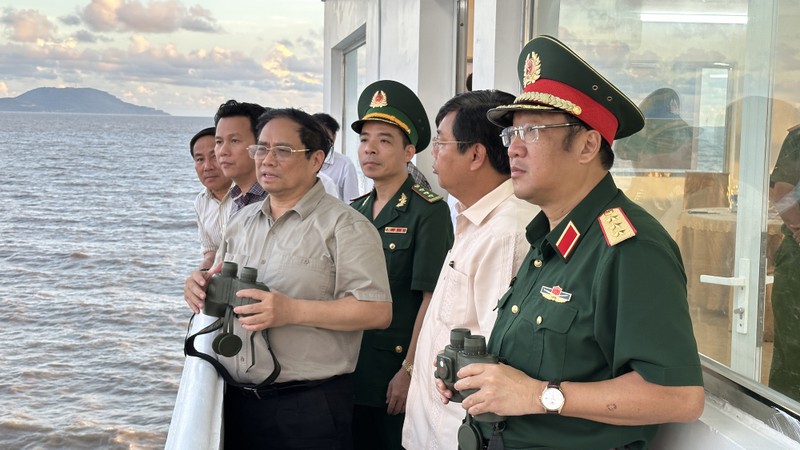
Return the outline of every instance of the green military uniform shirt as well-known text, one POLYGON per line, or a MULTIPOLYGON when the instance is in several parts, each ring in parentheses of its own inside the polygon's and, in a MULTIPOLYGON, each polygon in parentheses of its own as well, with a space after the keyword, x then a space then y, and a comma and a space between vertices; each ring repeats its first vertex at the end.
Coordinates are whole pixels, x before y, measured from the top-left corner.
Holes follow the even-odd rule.
MULTIPOLYGON (((527 238, 532 246, 510 288, 498 303, 498 316, 489 341, 488 350, 512 366, 539 380, 587 382, 608 380, 634 370, 649 382, 669 386, 702 385, 702 375, 686 297, 686 280, 679 249, 659 223, 617 189, 609 173, 552 231, 544 213, 537 215, 527 227, 527 238)), ((615 426, 578 418, 544 414, 508 417, 502 436, 506 449, 559 448, 613 448, 631 444, 631 448, 643 448, 656 432, 656 426, 615 426)), ((483 436, 488 439, 492 432, 490 424, 480 424, 483 436)), ((529 401, 538 404, 538 397, 529 401)))
MULTIPOLYGON (((797 319, 800 314, 800 280, 800 246, 794 239, 792 230, 784 223, 781 228, 784 237, 774 256, 774 280, 771 297, 774 321, 774 345, 769 380, 770 387, 800 402, 800 359, 797 355, 800 351, 800 323, 797 319)), ((782 182, 795 186, 794 190, 785 195, 789 198, 777 203, 791 203, 800 200, 798 184, 800 180, 800 127, 792 128, 784 141, 770 179, 771 184, 782 182)))
POLYGON ((386 408, 386 393, 389 381, 400 368, 410 342, 417 313, 421 304, 423 291, 433 291, 446 255, 453 243, 452 223, 448 206, 441 197, 416 184, 410 174, 398 191, 373 220, 372 213, 375 191, 354 200, 351 205, 374 223, 381 237, 386 261, 392 299, 393 315, 391 325, 386 330, 369 330, 364 332, 357 366, 355 372, 356 404, 386 408))

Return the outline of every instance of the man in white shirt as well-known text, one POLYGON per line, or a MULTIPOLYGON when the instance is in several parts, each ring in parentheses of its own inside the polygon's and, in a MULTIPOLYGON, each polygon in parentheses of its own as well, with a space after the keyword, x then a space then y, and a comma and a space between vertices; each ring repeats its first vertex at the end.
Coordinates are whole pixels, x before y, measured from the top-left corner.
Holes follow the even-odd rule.
MULTIPOLYGON (((349 157, 337 152, 332 147, 318 176, 324 181, 322 175, 329 177, 336 186, 336 194, 330 193, 336 196, 346 203, 360 195, 357 176, 355 166, 349 157)), ((336 136, 340 128, 339 123, 331 116, 325 113, 317 113, 312 115, 323 127, 327 132, 331 140, 331 146, 335 142, 336 136)))
POLYGON ((190 152, 194 161, 194 165, 198 178, 205 188, 197 195, 194 204, 203 259, 198 268, 203 269, 210 268, 215 258, 216 251, 220 244, 227 219, 230 214, 231 202, 229 191, 232 181, 224 175, 216 159, 215 148, 215 127, 208 127, 195 134, 190 141, 190 152))
POLYGON ((454 449, 458 447, 457 432, 465 416, 464 410, 457 403, 443 404, 435 387, 433 362, 449 342, 450 330, 454 328, 469 328, 473 334, 489 336, 496 318, 495 305, 505 291, 529 249, 524 229, 540 208, 514 197, 508 156, 500 137, 501 129, 486 119, 486 112, 494 107, 513 102, 514 96, 500 91, 484 90, 460 94, 448 101, 440 110, 436 118, 437 136, 433 142, 434 172, 438 177, 439 185, 458 199, 454 244, 445 261, 419 334, 414 362, 414 369, 406 407, 406 418, 403 431, 403 447, 410 449, 454 449))

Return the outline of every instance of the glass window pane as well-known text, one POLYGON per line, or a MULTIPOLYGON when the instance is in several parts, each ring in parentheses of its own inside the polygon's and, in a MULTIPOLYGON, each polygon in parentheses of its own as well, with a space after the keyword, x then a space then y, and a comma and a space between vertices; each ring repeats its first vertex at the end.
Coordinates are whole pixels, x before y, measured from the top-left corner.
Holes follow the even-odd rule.
POLYGON ((343 79, 344 91, 344 107, 342 129, 346 131, 341 133, 342 141, 342 153, 351 159, 355 166, 359 181, 359 191, 364 192, 368 191, 367 181, 362 172, 358 160, 357 151, 359 144, 358 136, 350 130, 350 124, 359 119, 357 110, 358 98, 361 92, 366 86, 366 45, 362 44, 344 53, 344 75, 343 79))
MULTIPOLYGON (((646 128, 635 136, 615 142, 616 160, 612 172, 620 188, 657 218, 680 245, 686 268, 690 306, 701 353, 737 370, 752 361, 754 370, 742 369, 744 375, 800 399, 800 315, 800 244, 800 233, 800 210, 795 229, 791 211, 780 217, 775 208, 779 198, 798 191, 800 140, 798 105, 800 98, 796 83, 800 62, 797 55, 796 25, 793 20, 800 12, 800 5, 789 0, 755 2, 744 0, 671 1, 655 0, 539 0, 534 11, 535 30, 559 37, 638 104, 646 116, 646 128), (784 376, 789 389, 778 388, 776 382, 784 376)), ((783 202, 796 208, 798 196, 783 202)))

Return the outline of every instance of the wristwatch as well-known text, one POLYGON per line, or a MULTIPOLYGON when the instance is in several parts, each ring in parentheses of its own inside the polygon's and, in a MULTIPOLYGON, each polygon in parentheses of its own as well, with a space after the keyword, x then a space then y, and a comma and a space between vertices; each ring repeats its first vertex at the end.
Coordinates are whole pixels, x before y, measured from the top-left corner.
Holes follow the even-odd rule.
POLYGON ((544 408, 547 414, 560 414, 565 402, 565 397, 563 392, 560 387, 560 381, 550 381, 547 386, 543 391, 540 397, 540 402, 544 408))

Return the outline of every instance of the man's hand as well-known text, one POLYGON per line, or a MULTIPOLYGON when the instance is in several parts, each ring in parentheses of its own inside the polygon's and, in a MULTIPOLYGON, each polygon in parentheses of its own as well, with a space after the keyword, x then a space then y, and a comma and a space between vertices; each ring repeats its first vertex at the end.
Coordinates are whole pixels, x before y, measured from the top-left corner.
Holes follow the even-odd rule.
POLYGON ((475 363, 462 368, 458 373, 459 380, 454 387, 459 391, 474 389, 480 390, 466 397, 461 406, 474 416, 489 412, 504 416, 515 416, 545 412, 537 400, 544 388, 545 384, 528 376, 521 371, 505 364, 479 364, 475 363))
POLYGON ((244 289, 235 293, 238 297, 255 299, 256 303, 241 306, 234 308, 234 312, 238 315, 243 328, 248 331, 258 331, 294 323, 296 322, 293 316, 294 311, 293 306, 293 300, 288 296, 277 291, 265 291, 257 289, 244 289))
POLYGON ((411 377, 409 373, 402 366, 389 382, 386 395, 387 410, 387 414, 392 415, 400 414, 405 412, 406 403, 411 377))
POLYGON ((184 292, 184 296, 185 300, 194 313, 200 313, 204 305, 208 280, 214 275, 221 271, 222 264, 221 263, 207 271, 194 271, 189 275, 185 281, 184 292))

